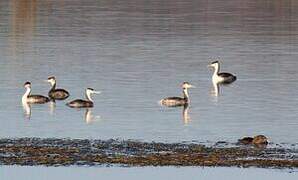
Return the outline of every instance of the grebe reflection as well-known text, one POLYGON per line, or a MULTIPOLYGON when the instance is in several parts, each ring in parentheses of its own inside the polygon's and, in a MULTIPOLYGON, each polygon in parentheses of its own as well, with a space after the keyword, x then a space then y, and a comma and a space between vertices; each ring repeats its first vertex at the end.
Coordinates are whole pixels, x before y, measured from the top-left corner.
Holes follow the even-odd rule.
POLYGON ((183 114, 183 121, 185 125, 189 123, 191 119, 189 115, 189 104, 185 104, 183 107, 182 116, 183 114))
POLYGON ((24 111, 24 115, 26 119, 30 119, 31 117, 31 105, 30 104, 26 102, 22 102, 23 109, 24 111))
MULTIPOLYGON (((31 103, 23 102, 22 101, 23 112, 24 110, 24 115, 26 119, 31 119, 32 109, 31 103)), ((53 115, 56 107, 56 105, 55 101, 50 101, 49 104, 49 112, 52 116, 53 115)))
POLYGON ((86 108, 85 115, 85 120, 86 124, 90 124, 95 122, 99 120, 100 120, 100 116, 94 116, 92 112, 91 108, 86 108))
POLYGON ((49 102, 50 114, 53 115, 56 107, 56 103, 54 99, 51 99, 50 104, 49 102))
POLYGON ((218 97, 220 94, 220 84, 215 82, 213 82, 212 85, 212 87, 210 91, 211 96, 218 97))

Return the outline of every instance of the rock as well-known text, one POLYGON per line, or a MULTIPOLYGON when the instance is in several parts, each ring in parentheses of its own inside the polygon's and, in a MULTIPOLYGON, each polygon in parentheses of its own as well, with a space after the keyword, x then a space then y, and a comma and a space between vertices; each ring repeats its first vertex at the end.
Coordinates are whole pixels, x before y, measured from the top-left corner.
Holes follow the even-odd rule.
POLYGON ((256 145, 266 145, 268 144, 267 137, 263 135, 256 135, 258 136, 250 137, 245 137, 241 139, 238 140, 239 145, 240 144, 249 145, 251 144, 256 145))
POLYGON ((268 144, 267 137, 263 135, 256 135, 258 136, 254 136, 252 143, 256 145, 267 145, 268 144))
POLYGON ((251 137, 245 137, 243 138, 238 140, 238 143, 247 145, 248 144, 252 144, 253 140, 253 138, 251 137))

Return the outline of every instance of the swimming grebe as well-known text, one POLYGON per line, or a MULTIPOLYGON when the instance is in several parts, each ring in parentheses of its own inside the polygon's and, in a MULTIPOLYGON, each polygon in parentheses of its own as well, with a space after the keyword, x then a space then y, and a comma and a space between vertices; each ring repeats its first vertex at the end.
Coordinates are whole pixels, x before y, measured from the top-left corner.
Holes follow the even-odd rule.
POLYGON ((183 90, 183 97, 171 97, 165 98, 161 100, 160 99, 160 104, 166 106, 173 107, 177 106, 181 106, 189 103, 188 87, 189 88, 193 88, 194 86, 187 82, 183 82, 182 86, 183 90))
POLYGON ((26 89, 26 91, 22 98, 22 103, 33 103, 40 104, 49 102, 50 100, 49 98, 41 95, 30 95, 31 91, 31 84, 30 82, 26 82, 24 85, 24 86, 26 89))
POLYGON ((86 99, 88 100, 77 99, 70 102, 66 104, 68 106, 74 108, 80 108, 89 107, 93 107, 94 104, 92 99, 91 98, 91 94, 98 94, 101 92, 98 92, 91 88, 87 88, 86 91, 86 99))
POLYGON ((214 72, 212 77, 212 81, 215 83, 228 84, 234 82, 236 80, 236 76, 233 75, 229 73, 224 73, 226 72, 219 73, 220 67, 219 61, 216 61, 212 62, 212 63, 208 65, 208 67, 212 67, 214 68, 214 72))
POLYGON ((47 81, 48 82, 50 83, 52 87, 48 93, 48 95, 51 99, 56 100, 63 100, 69 97, 69 93, 66 90, 62 89, 55 89, 56 87, 56 80, 54 76, 50 77, 49 77, 47 81))

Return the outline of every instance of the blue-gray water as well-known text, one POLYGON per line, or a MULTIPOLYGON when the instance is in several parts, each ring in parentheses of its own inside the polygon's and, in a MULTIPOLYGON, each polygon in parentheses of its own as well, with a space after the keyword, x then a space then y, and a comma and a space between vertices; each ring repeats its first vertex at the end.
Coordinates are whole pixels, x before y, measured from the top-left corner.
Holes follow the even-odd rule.
POLYGON ((298 32, 298 3, 294 1, 261 1, 257 0, 245 1, 232 0, 223 2, 222 0, 173 0, 169 1, 155 0, 151 1, 139 0, 118 1, 114 0, 86 1, 55 1, 14 0, 0 2, 0 121, 0 137, 58 137, 106 139, 110 138, 133 139, 148 141, 178 142, 183 141, 208 141, 227 140, 233 142, 243 136, 263 134, 269 137, 275 143, 297 143, 298 130, 298 79, 298 32), (21 97, 25 91, 22 83, 31 80, 34 94, 46 94, 50 87, 43 81, 54 74, 58 80, 58 87, 68 89, 72 95, 65 101, 60 101, 53 107, 49 104, 32 106, 31 117, 25 116, 21 102, 21 97), (198 87, 190 90, 191 102, 187 119, 183 119, 182 108, 163 108, 156 103, 164 97, 182 94, 180 84, 184 81, 189 81, 198 87), (205 66, 218 57, 222 63, 222 70, 237 74, 238 80, 230 86, 221 87, 219 96, 212 95, 211 71, 205 66), (85 111, 68 108, 65 103, 73 99, 83 97, 86 86, 103 92, 99 95, 94 95, 95 107, 89 112, 92 117, 86 122, 85 111))
POLYGON ((201 179, 216 180, 221 179, 240 180, 238 179, 247 180, 255 179, 253 180, 281 180, 279 179, 293 180, 297 180, 297 171, 289 170, 256 169, 256 168, 243 169, 239 168, 213 168, 207 167, 203 168, 193 167, 147 167, 143 168, 139 167, 133 168, 111 167, 73 167, 31 167, 9 166, 4 166, 0 168, 0 179, 19 180, 21 176, 24 179, 36 180, 69 179, 73 180, 86 179, 126 179, 137 180, 141 179, 146 180, 150 180, 153 178, 159 180, 170 179, 174 180, 189 179, 201 179))

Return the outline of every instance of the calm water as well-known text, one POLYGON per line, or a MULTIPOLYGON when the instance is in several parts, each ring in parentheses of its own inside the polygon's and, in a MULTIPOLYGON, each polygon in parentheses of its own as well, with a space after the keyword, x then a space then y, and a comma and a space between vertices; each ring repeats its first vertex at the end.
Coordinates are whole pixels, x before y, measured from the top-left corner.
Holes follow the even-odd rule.
POLYGON ((230 0, 224 3, 220 0, 173 0, 169 1, 155 0, 151 1, 139 0, 118 1, 114 0, 86 1, 58 1, 13 0, 0 2, 0 83, 0 137, 59 137, 107 139, 112 138, 135 139, 147 141, 164 141, 169 142, 192 141, 208 141, 227 140, 233 142, 243 136, 261 134, 269 136, 271 141, 278 143, 282 142, 297 143, 298 130, 298 79, 298 4, 295 0, 249 1, 230 0), (58 80, 58 87, 69 89, 71 96, 67 101, 61 101, 55 104, 35 105, 31 106, 31 117, 25 116, 21 101, 21 97, 25 91, 22 84, 26 81, 32 81, 33 93, 46 95, 50 87, 43 80, 54 74, 58 80), (222 63, 222 70, 235 73, 239 79, 230 86, 220 87, 220 93, 217 97, 212 94, 211 71, 205 66, 218 57, 222 63), (183 119, 183 108, 163 108, 157 103, 161 98, 181 94, 180 84, 184 81, 188 81, 198 87, 190 90, 191 105, 186 113, 189 117, 183 119), (66 107, 65 103, 70 100, 83 97, 85 87, 91 87, 103 93, 94 96, 95 107, 87 112, 83 109, 77 110, 66 107))
POLYGON ((21 176, 23 179, 38 180, 67 179, 77 180, 78 179, 92 179, 96 178, 107 179, 123 179, 140 180, 138 179, 151 180, 153 176, 155 179, 162 180, 166 179, 179 180, 187 178, 188 179, 199 179, 218 180, 219 178, 234 180, 249 180, 253 179, 258 180, 262 180, 266 179, 275 180, 285 179, 290 180, 296 180, 298 175, 297 171, 287 170, 279 170, 261 169, 251 168, 247 169, 235 168, 211 168, 209 167, 205 168, 183 167, 179 168, 173 167, 158 167, 132 168, 110 167, 104 167, 98 168, 94 167, 90 168, 80 167, 30 167, 8 166, 4 166, 0 168, 0 179, 19 180, 21 176), (15 173, 17 169, 17 173, 15 173))

